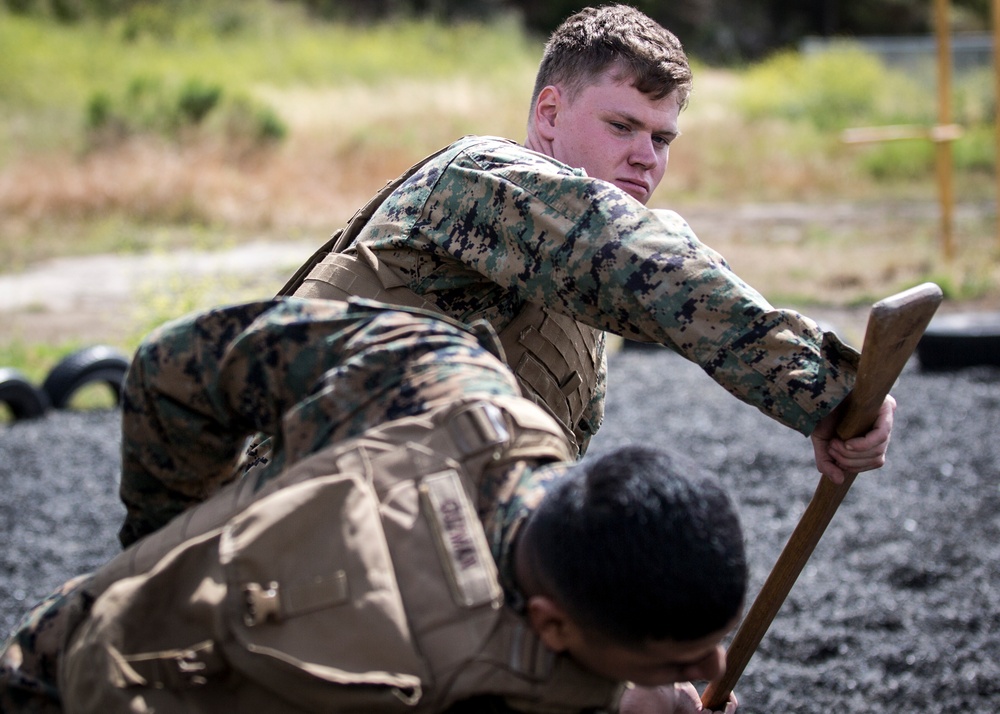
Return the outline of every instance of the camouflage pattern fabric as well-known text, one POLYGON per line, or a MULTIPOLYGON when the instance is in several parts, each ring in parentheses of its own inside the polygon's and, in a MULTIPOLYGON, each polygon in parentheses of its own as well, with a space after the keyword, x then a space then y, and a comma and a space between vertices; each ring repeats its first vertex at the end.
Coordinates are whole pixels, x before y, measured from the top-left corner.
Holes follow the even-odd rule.
MULTIPOLYGON (((542 304, 591 326, 638 340, 662 343, 694 362, 731 393, 805 435, 846 396, 852 384, 858 354, 796 312, 775 309, 732 271, 719 254, 702 243, 677 213, 648 209, 613 185, 503 139, 467 136, 420 168, 386 199, 357 238, 412 290, 435 303, 443 312, 461 321, 488 320, 499 333, 528 301, 542 304)), ((591 434, 601 425, 604 370, 588 415, 591 434)))
POLYGON ((558 463, 532 467, 522 462, 504 473, 485 480, 480 493, 480 515, 491 550, 498 567, 498 575, 503 588, 507 604, 519 613, 523 613, 526 603, 516 583, 513 564, 514 544, 521 528, 533 510, 538 507, 547 490, 566 474, 571 464, 558 463))
MULTIPOLYGON (((370 301, 309 301, 292 298, 225 307, 172 322, 150 335, 138 350, 127 377, 124 403, 122 490, 130 509, 124 532, 135 538, 157 528, 194 500, 201 500, 232 479, 248 435, 259 431, 277 438, 261 479, 276 475, 285 467, 330 444, 363 433, 366 428, 453 402, 519 394, 512 374, 492 352, 492 333, 487 329, 477 335, 462 325, 417 310, 399 311, 370 301)), ((37 606, 22 621, 0 655, 0 712, 61 712, 56 681, 57 660, 65 634, 66 613, 75 593, 88 582, 88 575, 71 580, 37 606)), ((521 602, 514 583, 511 553, 520 524, 565 470, 561 465, 533 464, 529 459, 482 473, 476 504, 509 601, 521 602)), ((502 701, 491 701, 492 711, 510 711, 502 701)))
POLYGON ((75 593, 89 581, 89 575, 80 575, 68 581, 32 609, 21 621, 0 652, 0 712, 7 714, 58 714, 61 710, 57 684, 57 659, 65 633, 67 607, 75 593))
MULTIPOLYGON (((260 479, 265 480, 310 453, 358 434, 368 427, 451 403, 459 395, 476 398, 519 393, 510 371, 480 343, 467 326, 416 310, 400 311, 366 300, 346 302, 289 298, 225 307, 170 323, 157 330, 138 348, 124 385, 121 496, 128 510, 120 536, 124 546, 162 526, 190 505, 203 501, 236 476, 249 436, 263 432, 274 444, 260 479)), ((483 333, 488 345, 495 335, 483 333)))

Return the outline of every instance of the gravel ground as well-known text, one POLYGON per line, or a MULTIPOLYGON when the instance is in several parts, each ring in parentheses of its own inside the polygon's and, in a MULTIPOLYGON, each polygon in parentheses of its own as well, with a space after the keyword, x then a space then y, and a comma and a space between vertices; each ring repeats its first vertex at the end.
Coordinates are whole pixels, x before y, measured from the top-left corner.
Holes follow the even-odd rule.
MULTIPOLYGON (((858 479, 737 686, 744 712, 992 712, 1000 709, 1000 573, 994 563, 1000 543, 1000 446, 996 440, 1000 399, 1000 370, 980 369, 951 373, 923 373, 911 362, 894 390, 900 404, 889 464, 881 471, 858 479)), ((719 475, 737 500, 747 533, 752 572, 751 593, 756 593, 817 484, 808 441, 739 404, 690 365, 663 349, 626 349, 612 356, 610 395, 606 424, 593 447, 596 452, 624 442, 670 443, 693 454, 719 475)), ((116 551, 116 530, 123 512, 116 498, 117 412, 83 414, 54 413, 41 420, 0 427, 0 529, 6 546, 0 554, 0 626, 8 632, 20 614, 64 578, 95 566, 116 551)))

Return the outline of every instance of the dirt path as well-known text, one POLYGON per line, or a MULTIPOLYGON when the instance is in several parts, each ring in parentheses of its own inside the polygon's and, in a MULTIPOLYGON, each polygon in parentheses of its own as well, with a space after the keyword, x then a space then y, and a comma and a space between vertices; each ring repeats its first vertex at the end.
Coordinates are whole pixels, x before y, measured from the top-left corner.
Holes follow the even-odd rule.
MULTIPOLYGON (((987 243, 984 206, 963 204, 957 212, 960 260, 945 266, 933 241, 923 239, 935 232, 937 207, 931 201, 894 205, 770 203, 727 206, 688 206, 679 208, 696 233, 724 255, 738 274, 780 307, 795 307, 836 329, 850 344, 861 345, 870 302, 934 276, 960 285, 963 280, 987 286, 1000 285, 1000 268, 993 259, 977 259, 981 244, 987 243)), ((62 344, 104 342, 125 345, 166 319, 214 304, 271 296, 322 240, 318 237, 297 241, 255 240, 217 251, 179 250, 142 255, 104 255, 50 260, 18 274, 0 274, 0 344, 15 342, 62 344)), ((943 305, 942 312, 957 309, 1000 309, 1000 292, 995 287, 985 290, 975 304, 943 305)))
MULTIPOLYGON (((281 243, 260 241, 221 251, 178 250, 167 254, 129 255, 104 255, 55 259, 18 274, 0 275, 0 345, 13 342, 46 343, 52 345, 106 343, 120 345, 133 341, 162 321, 213 304, 272 296, 301 262, 316 249, 314 243, 305 241, 281 243)), ((803 311, 839 332, 850 344, 861 344, 868 308, 811 307, 803 311)))
POLYGON ((162 313, 164 318, 185 311, 206 303, 272 295, 282 282, 316 247, 312 242, 275 243, 260 241, 220 251, 179 250, 166 253, 139 255, 102 255, 51 260, 18 274, 0 275, 0 341, 48 342, 54 344, 73 341, 114 342, 127 338, 162 313))

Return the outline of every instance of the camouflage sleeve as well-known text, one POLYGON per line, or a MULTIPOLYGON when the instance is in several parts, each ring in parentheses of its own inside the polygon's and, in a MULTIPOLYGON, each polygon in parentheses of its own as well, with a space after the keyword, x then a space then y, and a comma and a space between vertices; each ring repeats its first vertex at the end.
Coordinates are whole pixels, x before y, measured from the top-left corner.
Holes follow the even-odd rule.
POLYGON ((595 180, 526 151, 507 148, 465 156, 442 171, 439 165, 412 179, 407 210, 420 206, 418 223, 406 241, 418 232, 428 254, 419 293, 464 289, 467 296, 474 295, 472 275, 484 276, 510 296, 547 305, 593 326, 631 338, 662 343, 695 362, 727 390, 781 422, 806 434, 845 397, 852 384, 856 354, 797 313, 775 309, 755 290, 738 277, 717 253, 701 243, 684 221, 674 212, 649 210, 611 184, 595 180), (445 260, 460 260, 465 272, 447 272, 445 260), (504 151, 517 153, 516 160, 496 158, 504 151))
POLYGON ((189 506, 205 499, 234 478, 248 436, 261 432, 277 442, 268 469, 274 471, 335 441, 355 435, 374 424, 419 413, 454 399, 456 392, 470 397, 517 393, 513 377, 467 328, 435 316, 397 310, 373 302, 285 299, 225 307, 169 323, 152 334, 138 349, 125 382, 123 411, 121 496, 128 511, 119 537, 125 545, 160 527, 189 506))
POLYGON ((533 467, 521 461, 515 468, 499 473, 488 473, 479 493, 478 509, 491 551, 498 566, 499 575, 508 603, 520 612, 523 607, 523 597, 517 585, 514 570, 514 546, 518 533, 530 514, 538 507, 548 489, 565 477, 569 463, 556 463, 533 467))

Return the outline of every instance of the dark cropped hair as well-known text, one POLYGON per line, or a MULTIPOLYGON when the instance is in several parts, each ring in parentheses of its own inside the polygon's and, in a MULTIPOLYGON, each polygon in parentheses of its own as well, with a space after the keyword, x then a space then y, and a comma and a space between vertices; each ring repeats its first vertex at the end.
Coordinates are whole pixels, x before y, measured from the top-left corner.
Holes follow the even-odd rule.
POLYGON ((739 614, 746 592, 748 574, 741 526, 732 502, 717 480, 700 474, 689 461, 667 451, 641 446, 624 446, 594 459, 585 459, 568 470, 566 476, 550 489, 528 521, 524 537, 539 584, 580 624, 591 628, 623 646, 634 646, 650 640, 693 641, 720 630, 739 614))
POLYGON ((565 20, 549 37, 536 78, 531 105, 535 105, 544 86, 559 84, 573 97, 611 68, 619 69, 623 81, 631 80, 637 89, 655 99, 661 99, 676 90, 681 109, 685 106, 692 87, 692 73, 681 44, 675 35, 638 10, 627 5, 616 4, 584 9, 565 20))

